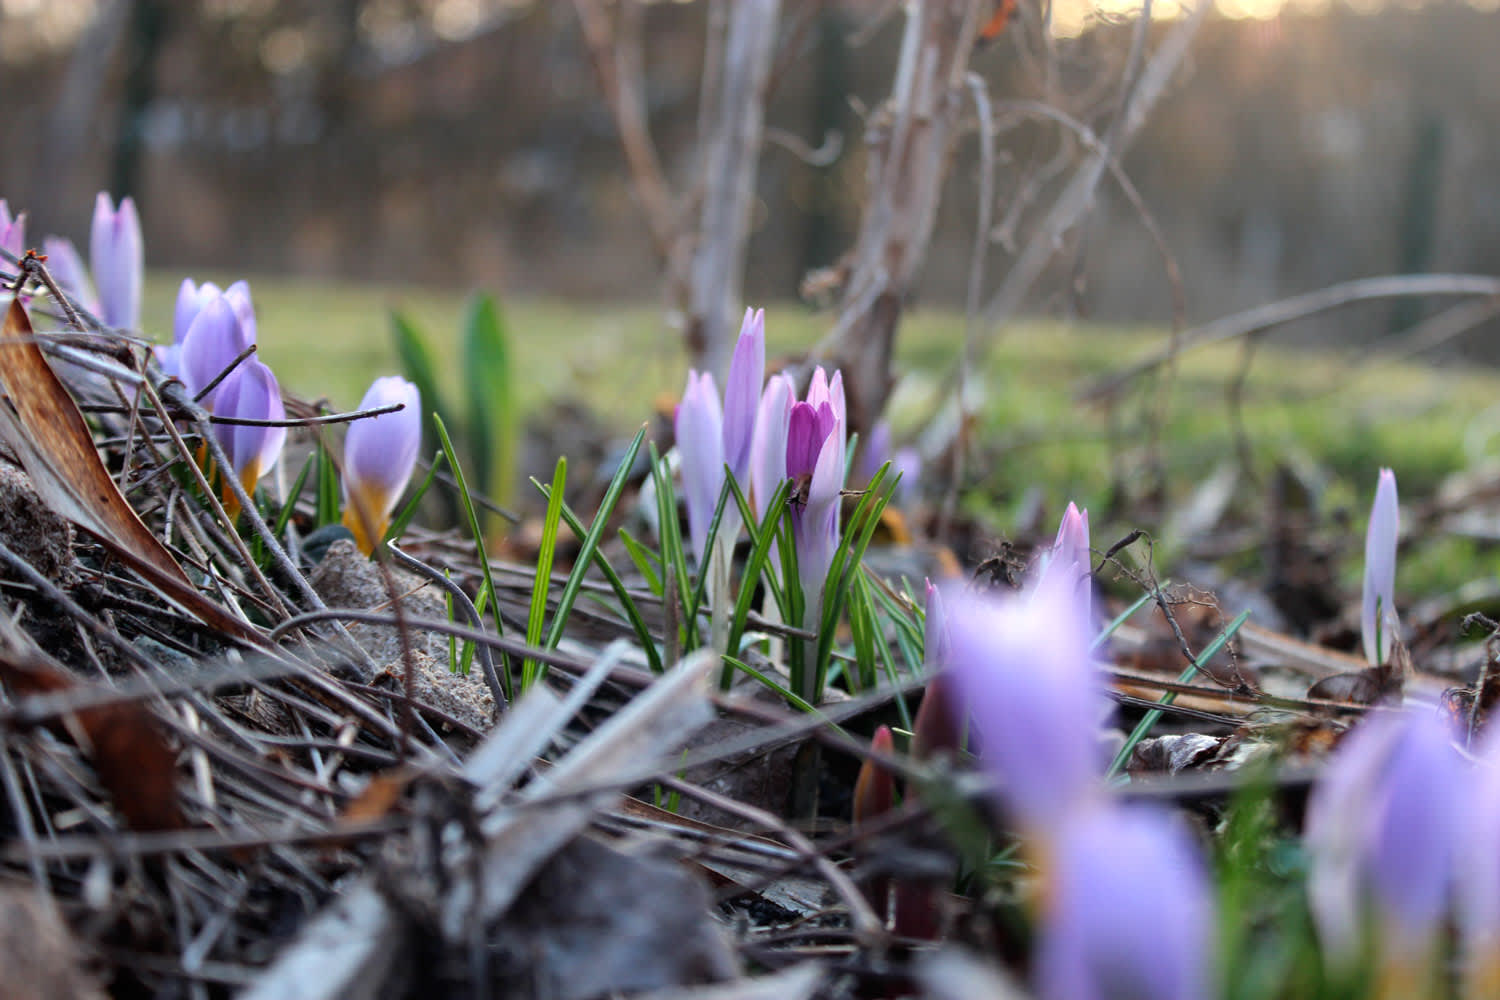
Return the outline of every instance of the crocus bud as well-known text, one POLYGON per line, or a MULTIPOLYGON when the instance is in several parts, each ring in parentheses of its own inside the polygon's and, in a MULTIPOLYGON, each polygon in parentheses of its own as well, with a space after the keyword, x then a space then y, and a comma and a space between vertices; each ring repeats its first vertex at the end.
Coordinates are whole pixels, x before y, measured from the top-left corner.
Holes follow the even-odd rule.
MULTIPOLYGON (((200 310, 189 325, 181 343, 180 376, 189 392, 196 396, 228 368, 253 343, 239 319, 233 304, 226 293, 212 297, 200 310)), ((223 390, 222 383, 200 401, 211 411, 216 410, 218 396, 223 390)))
MULTIPOLYGON (((242 419, 265 420, 284 420, 285 412, 277 380, 269 367, 255 358, 248 358, 223 380, 216 394, 216 412, 220 415, 242 419)), ((247 493, 251 493, 260 477, 270 470, 278 459, 287 435, 286 427, 228 424, 215 424, 214 431, 227 454, 236 475, 247 493)), ((224 490, 226 508, 232 517, 238 514, 239 503, 226 483, 224 490)))
POLYGON ((1026 833, 1055 831, 1069 814, 1099 793, 1101 762, 1097 749, 1097 729, 1108 708, 1102 678, 1091 662, 1087 634, 1078 627, 1077 612, 1069 593, 1061 588, 1045 588, 1032 595, 946 594, 944 600, 952 649, 951 672, 959 704, 967 704, 982 745, 982 764, 999 780, 1001 797, 1026 833))
POLYGON ((1372 507, 1367 530, 1361 626, 1365 655, 1372 665, 1381 665, 1389 655, 1392 643, 1399 632, 1399 622, 1394 603, 1394 583, 1396 548, 1399 530, 1399 516, 1396 479, 1391 469, 1383 468, 1380 472, 1376 495, 1372 507))
POLYGON ((747 309, 740 334, 732 357, 724 394, 723 411, 723 448, 725 461, 736 482, 743 491, 751 486, 750 470, 753 438, 765 366, 764 311, 747 309))
POLYGON ((117 210, 108 193, 100 192, 97 197, 91 232, 90 257, 92 270, 99 294, 102 321, 108 326, 132 330, 139 327, 141 294, 144 265, 141 229, 134 202, 130 197, 123 198, 117 210))
POLYGON ((365 410, 400 403, 405 409, 355 421, 350 425, 344 446, 343 479, 345 507, 343 522, 363 552, 369 555, 390 526, 390 516, 414 469, 420 444, 422 419, 420 393, 414 384, 396 375, 376 379, 361 401, 360 409, 365 410))
POLYGON ((1364 907, 1372 904, 1378 919, 1384 974, 1412 975, 1430 961, 1433 945, 1453 892, 1452 873, 1464 811, 1465 765, 1451 742, 1447 725, 1434 711, 1425 709, 1370 716, 1341 744, 1308 802, 1305 843, 1309 858, 1308 902, 1330 963, 1346 968, 1358 955, 1364 907))
POLYGON ((1087 510, 1080 511, 1071 501, 1063 516, 1053 547, 1045 557, 1040 574, 1035 584, 1037 590, 1053 587, 1060 587, 1071 592, 1083 629, 1088 630, 1092 625, 1092 606, 1091 558, 1088 517, 1087 510))
POLYGON ((682 400, 676 411, 675 427, 692 547, 700 568, 706 568, 708 560, 707 543, 708 532, 724 482, 723 419, 713 374, 690 371, 682 400))
POLYGON ((787 478, 786 452, 791 409, 794 403, 795 387, 789 375, 780 374, 772 376, 761 395, 752 439, 751 476, 754 508, 759 519, 765 520, 771 499, 787 478))
POLYGON ((913 724, 911 755, 918 759, 927 759, 940 752, 958 751, 963 724, 960 717, 965 714, 952 699, 951 690, 953 681, 945 671, 952 659, 951 644, 940 590, 927 580, 924 635, 923 670, 929 680, 913 724))
POLYGON ((25 252, 25 234, 26 214, 22 212, 13 217, 5 199, 0 199, 0 248, 19 259, 25 252))
POLYGON ((97 314, 99 310, 99 303, 81 256, 71 240, 53 236, 44 237, 43 248, 47 258, 47 268, 57 285, 73 302, 89 312, 97 314))
POLYGON ((1200 857, 1187 833, 1170 815, 1143 807, 1114 806, 1088 809, 1069 822, 1055 842, 1051 868, 1043 874, 1047 886, 1035 971, 1038 994, 1045 1000, 1198 1000, 1211 995, 1217 927, 1209 884, 1200 857))
MULTIPOLYGON (((855 825, 891 811, 894 804, 894 776, 886 767, 871 758, 866 758, 861 765, 853 794, 852 815, 855 825)), ((889 755, 894 753, 894 744, 892 732, 888 726, 880 725, 872 736, 871 747, 875 752, 889 755)))

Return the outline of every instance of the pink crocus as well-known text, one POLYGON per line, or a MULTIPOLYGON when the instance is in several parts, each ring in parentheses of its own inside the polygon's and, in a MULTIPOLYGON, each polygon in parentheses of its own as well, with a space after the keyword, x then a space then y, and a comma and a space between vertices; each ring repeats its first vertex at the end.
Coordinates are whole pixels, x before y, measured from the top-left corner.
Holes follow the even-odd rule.
POLYGON ((141 295, 144 266, 141 228, 133 199, 124 197, 117 208, 107 193, 101 191, 97 196, 90 237, 90 262, 100 304, 100 319, 106 326, 131 330, 139 328, 141 295))
POLYGON ((1394 581, 1397 543, 1399 532, 1399 515, 1396 479, 1391 469, 1382 467, 1367 529, 1361 624, 1364 651, 1371 665, 1379 665, 1388 658, 1393 640, 1399 635, 1399 621, 1394 602, 1394 581))
POLYGON ((414 384, 401 377, 389 376, 376 379, 361 401, 361 411, 399 403, 404 409, 355 421, 350 426, 345 442, 343 466, 343 486, 345 505, 343 520, 363 552, 370 554, 389 527, 391 514, 414 470, 421 439, 422 419, 420 393, 414 384))
POLYGON ((1080 510, 1074 503, 1070 502, 1061 520, 1055 541, 1051 549, 1044 557, 1040 573, 1034 586, 1038 591, 1054 587, 1060 587, 1073 592, 1076 609, 1084 628, 1092 627, 1092 596, 1090 534, 1087 510, 1080 510))
POLYGON ((1092 801, 1102 789, 1097 733, 1108 706, 1103 680, 1090 658, 1087 632, 1081 628, 1072 593, 1064 588, 1045 588, 1030 594, 944 594, 956 702, 971 713, 981 744, 981 763, 998 779, 1000 796, 1023 831, 1036 834, 1056 831, 1071 813, 1092 801))
POLYGON ((1070 819, 1052 846, 1034 976, 1042 1000, 1118 1000, 1149 997, 1153 1000, 1199 1000, 1211 994, 1216 926, 1212 893, 1201 858, 1185 829, 1169 814, 1148 807, 1110 805, 1086 810, 1070 819))
MULTIPOLYGON (((267 365, 252 357, 241 363, 219 386, 216 395, 216 411, 220 416, 256 420, 285 420, 285 411, 277 380, 267 365)), ((247 493, 251 493, 259 479, 273 467, 278 459, 287 435, 286 427, 219 423, 214 425, 214 432, 227 454, 235 475, 247 493)), ((224 489, 225 505, 232 517, 238 513, 239 503, 226 483, 224 489)))
POLYGON ((846 456, 844 399, 841 373, 836 372, 830 380, 821 367, 815 369, 806 400, 792 404, 788 420, 786 460, 786 475, 798 485, 799 495, 793 499, 791 512, 799 575, 808 613, 803 625, 814 619, 821 608, 823 586, 837 547, 840 532, 841 502, 846 456))

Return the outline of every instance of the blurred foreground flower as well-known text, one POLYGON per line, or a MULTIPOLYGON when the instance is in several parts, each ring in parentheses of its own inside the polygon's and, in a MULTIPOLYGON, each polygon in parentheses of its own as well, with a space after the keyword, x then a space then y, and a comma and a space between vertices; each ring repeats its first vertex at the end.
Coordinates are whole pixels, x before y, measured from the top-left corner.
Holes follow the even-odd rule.
POLYGON ((1142 807, 1111 806, 1087 809, 1073 818, 1064 828, 1055 845, 1054 863, 1049 871, 1035 971, 1039 995, 1046 1000, 1202 1000, 1210 995, 1217 928, 1209 883, 1198 854, 1185 830, 1167 814, 1142 807))
POLYGON ((1361 626, 1364 650, 1371 665, 1381 665, 1389 656, 1393 640, 1399 635, 1399 622, 1394 603, 1394 580, 1397 542, 1399 531, 1399 516, 1396 479, 1392 470, 1383 467, 1380 472, 1376 495, 1372 507, 1367 530, 1361 626))
MULTIPOLYGON (((217 415, 252 420, 285 420, 285 414, 278 383, 268 366, 253 357, 240 364, 221 384, 216 395, 217 415)), ((231 424, 214 424, 214 432, 227 453, 235 475, 247 494, 252 494, 257 481, 274 466, 279 457, 287 435, 286 427, 231 424)), ((227 513, 233 518, 238 516, 240 504, 226 481, 223 487, 223 497, 227 513)))
MULTIPOLYGON (((26 216, 24 212, 12 216, 6 199, 0 199, 0 248, 19 259, 25 252, 25 232, 26 216)), ((13 266, 6 261, 4 265, 7 272, 13 271, 13 266)))
POLYGON ((1395 992, 1383 995, 1419 995, 1434 958, 1436 939, 1452 899, 1454 865, 1463 823, 1467 766, 1452 744, 1447 723, 1431 709, 1368 716, 1340 745, 1308 802, 1305 842, 1309 858, 1308 894, 1314 922, 1331 966, 1347 970, 1361 952, 1361 931, 1366 913, 1373 911, 1379 936, 1380 980, 1395 992))
POLYGON ((140 308, 144 266, 141 228, 133 200, 129 196, 122 198, 117 209, 107 192, 100 192, 97 196, 90 237, 90 260, 100 306, 100 319, 106 326, 130 330, 138 329, 140 324, 140 308))
POLYGON ((981 745, 982 764, 1000 781, 1000 794, 1025 833, 1036 835, 1059 829, 1069 815, 1095 798, 1101 789, 1097 731, 1108 705, 1101 675, 1090 661, 1088 636, 1081 626, 1071 590, 1053 587, 1005 597, 965 594, 945 596, 954 681, 959 702, 968 704, 981 745))
POLYGON ((345 441, 343 461, 344 524, 352 533, 359 548, 368 556, 390 527, 390 516, 414 469, 420 445, 422 421, 420 393, 414 384, 399 376, 387 376, 375 380, 360 403, 361 410, 396 404, 403 404, 405 409, 355 421, 350 426, 345 441))
POLYGON ((1465 833, 1458 846, 1457 864, 1458 922, 1463 948, 1464 996, 1471 1000, 1500 996, 1500 848, 1500 773, 1500 726, 1491 725, 1479 750, 1474 790, 1467 800, 1468 816, 1465 833))

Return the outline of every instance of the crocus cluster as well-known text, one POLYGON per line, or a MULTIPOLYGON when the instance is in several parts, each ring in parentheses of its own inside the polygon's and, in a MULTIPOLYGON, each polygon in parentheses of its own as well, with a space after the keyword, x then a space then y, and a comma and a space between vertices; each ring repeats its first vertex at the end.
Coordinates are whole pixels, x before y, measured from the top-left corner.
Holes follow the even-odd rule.
MULTIPOLYGON (((94 315, 107 327, 129 330, 139 329, 144 271, 144 245, 138 214, 132 198, 126 196, 116 205, 108 193, 100 192, 96 197, 90 235, 88 268, 71 240, 49 235, 42 241, 49 272, 59 288, 81 307, 94 315)), ((24 244, 24 216, 16 218, 14 239, 18 245, 24 244)), ((0 245, 12 250, 3 231, 7 213, 0 211, 0 245)))
POLYGON ((1022 835, 1043 882, 1038 905, 1040 936, 1034 968, 1038 993, 1046 999, 1149 997, 1187 1000, 1206 996, 1213 967, 1213 906, 1207 876, 1189 837, 1170 814, 1116 803, 1104 788, 1097 731, 1109 708, 1103 677, 1091 661, 1087 598, 1088 546, 1086 516, 1071 506, 1043 571, 1023 592, 1003 595, 951 593, 942 600, 950 648, 947 657, 958 721, 971 718, 983 765, 996 780, 999 798, 1022 835))
POLYGON ((1368 661, 1373 665, 1380 665, 1389 657, 1392 645, 1400 632, 1400 625, 1394 602, 1394 584, 1396 553, 1399 530, 1399 516, 1396 480, 1392 469, 1384 468, 1380 471, 1377 489, 1367 528, 1361 624, 1363 646, 1368 661))
POLYGON ((345 442, 343 463, 344 523, 363 552, 370 554, 389 528, 391 515, 414 470, 421 439, 421 413, 420 392, 414 384, 398 376, 376 378, 361 402, 360 409, 364 411, 399 403, 403 409, 358 420, 351 424, 345 442))
MULTIPOLYGON (((1384 712, 1369 717, 1344 739, 1309 799, 1305 837, 1309 861, 1308 899, 1327 961, 1334 970, 1347 970, 1362 953, 1364 928, 1372 927, 1377 937, 1378 975, 1387 996, 1423 995, 1445 921, 1453 917, 1462 931, 1470 979, 1500 980, 1500 857, 1494 849, 1500 838, 1500 739, 1490 737, 1472 765, 1455 748, 1450 722, 1428 707, 1384 712)), ((1489 990, 1470 995, 1493 996, 1489 990)))

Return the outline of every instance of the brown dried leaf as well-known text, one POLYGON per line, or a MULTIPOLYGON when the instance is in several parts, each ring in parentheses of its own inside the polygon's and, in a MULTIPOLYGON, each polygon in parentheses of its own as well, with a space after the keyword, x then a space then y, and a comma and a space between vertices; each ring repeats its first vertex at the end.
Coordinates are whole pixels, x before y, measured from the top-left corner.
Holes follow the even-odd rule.
MULTIPOLYGON (((92 760, 96 773, 115 808, 131 830, 152 831, 179 829, 184 825, 176 784, 175 755, 150 712, 138 702, 119 702, 81 708, 61 718, 56 727, 62 735, 71 735, 92 760)), ((89 687, 35 649, 19 649, 14 636, 0 650, 0 678, 16 695, 37 695, 71 691, 86 691, 89 687)))
POLYGON ((47 506, 92 534, 163 593, 209 625, 241 638, 251 638, 253 631, 196 591, 173 557, 128 504, 101 461, 84 418, 36 344, 30 320, 18 299, 13 298, 0 331, 0 386, 9 398, 10 407, 0 406, 0 436, 17 456, 47 506))

